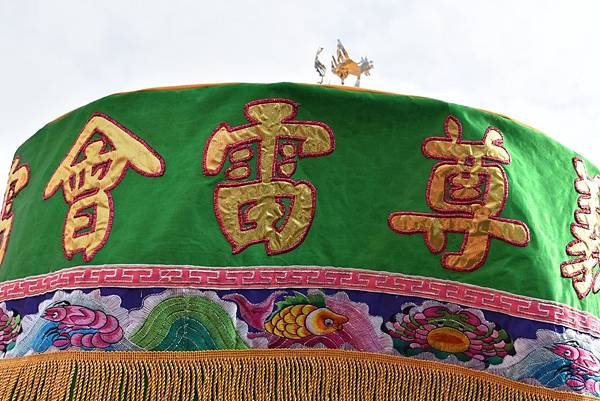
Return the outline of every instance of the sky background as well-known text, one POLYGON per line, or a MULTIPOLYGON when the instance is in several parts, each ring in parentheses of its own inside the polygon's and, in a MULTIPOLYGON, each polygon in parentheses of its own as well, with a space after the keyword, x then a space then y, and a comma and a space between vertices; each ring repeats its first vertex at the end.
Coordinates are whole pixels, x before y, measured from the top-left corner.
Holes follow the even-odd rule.
MULTIPOLYGON (((600 166, 600 0, 540 1, 421 0, 381 1, 196 1, 56 0, 50 1, 0 0, 0 188, 2 192, 14 152, 18 146, 52 119, 111 93, 158 86, 223 82, 270 82, 287 81, 317 83, 318 77, 312 66, 316 48, 325 47, 321 59, 328 67, 331 54, 335 52, 336 38, 340 38, 354 60, 367 55, 376 65, 370 77, 363 78, 361 87, 436 98, 502 113, 539 129, 600 166)), ((329 72, 324 83, 340 83, 329 72)))

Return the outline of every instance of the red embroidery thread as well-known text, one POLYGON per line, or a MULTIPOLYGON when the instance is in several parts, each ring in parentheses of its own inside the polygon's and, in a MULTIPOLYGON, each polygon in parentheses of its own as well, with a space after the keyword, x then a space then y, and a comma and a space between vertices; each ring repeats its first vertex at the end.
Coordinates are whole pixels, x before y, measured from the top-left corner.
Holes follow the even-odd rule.
POLYGON ((472 271, 481 267, 487 259, 492 238, 496 238, 517 246, 526 246, 530 238, 529 230, 526 224, 516 220, 498 217, 504 208, 508 193, 508 182, 505 172, 498 163, 510 164, 510 155, 503 145, 503 136, 496 127, 488 127, 481 141, 467 141, 462 139, 462 126, 456 117, 448 116, 444 123, 445 137, 429 137, 422 143, 422 153, 427 157, 444 161, 433 166, 427 186, 426 195, 427 204, 431 209, 441 213, 393 212, 388 217, 388 225, 392 230, 401 234, 411 234, 422 233, 428 249, 435 254, 442 252, 446 245, 448 233, 459 233, 465 235, 459 252, 446 252, 442 257, 442 266, 447 269, 458 271, 472 271), (481 241, 485 235, 485 244, 481 241))
POLYGON ((592 290, 595 294, 600 291, 599 269, 595 267, 600 266, 600 175, 589 177, 584 162, 576 157, 571 160, 578 176, 574 181, 574 189, 580 194, 577 201, 578 208, 574 213, 575 222, 570 225, 571 233, 575 239, 569 242, 565 249, 567 255, 577 257, 577 259, 561 262, 561 273, 563 277, 572 279, 573 287, 579 299, 584 299, 592 290))
POLYGON ((0 265, 3 262, 8 246, 11 230, 12 232, 14 214, 12 209, 13 203, 17 195, 28 185, 31 172, 28 164, 26 163, 20 165, 21 158, 17 155, 13 161, 9 175, 9 178, 0 215, 0 265))
POLYGON ((213 206, 217 220, 226 239, 232 246, 232 254, 238 254, 253 244, 264 243, 267 255, 273 255, 291 251, 303 242, 313 221, 316 204, 316 189, 311 183, 304 180, 295 181, 290 178, 295 170, 296 158, 324 156, 334 151, 335 139, 331 128, 322 122, 294 120, 297 113, 297 104, 289 99, 272 98, 252 101, 244 105, 244 114, 249 123, 234 128, 223 122, 209 136, 204 147, 202 164, 204 176, 217 175, 222 169, 228 154, 232 164, 226 171, 226 182, 217 183, 213 196, 213 206), (250 159, 256 157, 256 178, 245 181, 250 175, 250 159), (232 155, 248 148, 247 155, 235 159, 232 155), (255 155, 250 145, 257 143, 258 150, 255 155), (230 174, 234 171, 245 171, 237 176, 230 174), (290 200, 287 208, 282 199, 290 200), (287 169, 286 164, 294 167, 287 169), (293 141, 298 143, 298 149, 293 141))
POLYGON ((163 176, 165 169, 165 163, 161 156, 156 152, 139 137, 113 119, 102 113, 94 113, 83 127, 74 143, 48 183, 42 198, 46 200, 55 194, 62 185, 64 200, 69 206, 63 227, 63 251, 66 258, 70 260, 77 253, 81 253, 84 261, 89 262, 104 246, 108 240, 114 219, 114 206, 111 191, 122 181, 130 168, 143 176, 152 177, 163 176), (120 168, 114 167, 118 159, 125 159, 120 168), (94 210, 93 216, 84 210, 94 210), (82 233, 87 228, 91 229, 82 233))

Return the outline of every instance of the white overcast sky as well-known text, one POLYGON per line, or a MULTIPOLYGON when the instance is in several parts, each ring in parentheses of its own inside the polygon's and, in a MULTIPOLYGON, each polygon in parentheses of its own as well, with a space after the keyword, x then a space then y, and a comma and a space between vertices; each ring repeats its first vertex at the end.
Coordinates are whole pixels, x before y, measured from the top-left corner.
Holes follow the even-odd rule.
MULTIPOLYGON (((157 86, 220 82, 270 82, 287 81, 315 83, 318 78, 312 67, 316 47, 325 46, 322 59, 328 63, 339 37, 355 60, 366 55, 376 63, 371 76, 363 79, 362 87, 437 98, 503 113, 537 128, 600 165, 600 1, 469 0, 327 1, 201 1, 101 0, 53 1, 0 0, 0 191, 16 148, 45 124, 64 113, 110 93, 157 86)), ((325 82, 339 83, 330 73, 325 82)))

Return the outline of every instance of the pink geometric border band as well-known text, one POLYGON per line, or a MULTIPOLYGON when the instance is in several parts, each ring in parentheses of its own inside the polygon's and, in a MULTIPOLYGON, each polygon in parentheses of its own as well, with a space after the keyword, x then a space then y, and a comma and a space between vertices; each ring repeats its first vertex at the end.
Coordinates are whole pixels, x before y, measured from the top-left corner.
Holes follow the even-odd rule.
POLYGON ((102 265, 70 268, 51 273, 0 283, 0 301, 34 296, 61 289, 76 289, 110 287, 184 287, 208 289, 271 288, 325 288, 368 291, 433 299, 502 313, 518 317, 560 325, 600 337, 600 319, 590 314, 560 303, 511 294, 507 292, 444 280, 378 271, 333 267, 290 266, 226 267, 171 266, 159 265, 102 265))

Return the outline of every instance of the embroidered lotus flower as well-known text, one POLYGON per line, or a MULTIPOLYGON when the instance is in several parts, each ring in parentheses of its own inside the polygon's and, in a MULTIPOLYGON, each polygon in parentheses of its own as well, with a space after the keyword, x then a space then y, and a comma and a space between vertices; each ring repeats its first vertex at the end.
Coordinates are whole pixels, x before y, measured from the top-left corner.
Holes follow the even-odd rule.
POLYGON ((488 365, 501 363, 505 356, 515 354, 513 341, 505 330, 501 329, 498 325, 485 319, 481 311, 472 309, 465 309, 453 304, 443 304, 431 301, 418 306, 410 304, 405 307, 402 313, 397 314, 394 322, 388 322, 386 326, 394 340, 394 347, 401 353, 408 356, 413 356, 425 352, 430 352, 440 359, 446 359, 450 354, 462 361, 478 360, 488 365))
POLYGON ((0 352, 4 353, 14 347, 17 337, 21 331, 21 319, 19 315, 13 316, 13 312, 7 312, 3 303, 0 306, 0 352))

